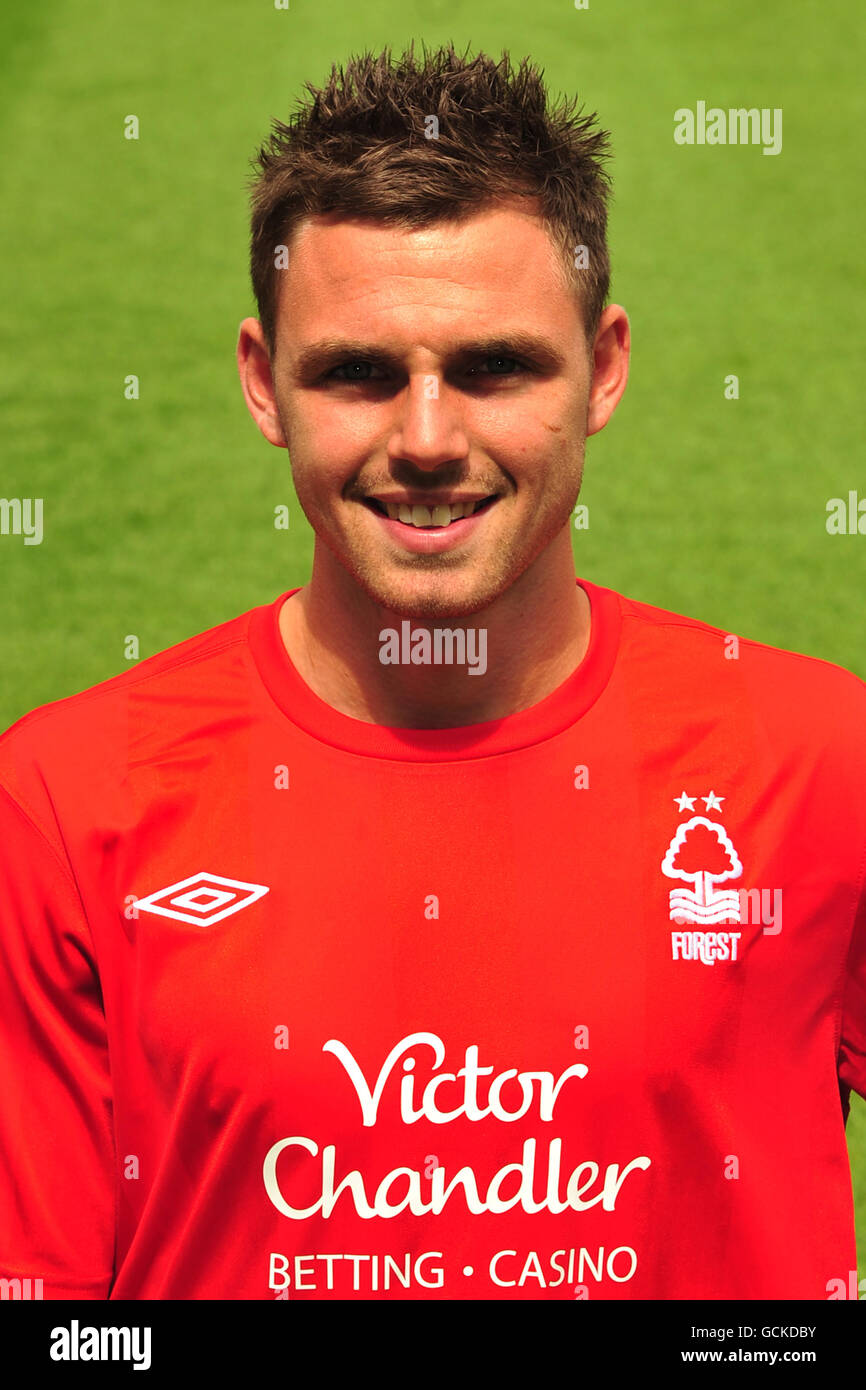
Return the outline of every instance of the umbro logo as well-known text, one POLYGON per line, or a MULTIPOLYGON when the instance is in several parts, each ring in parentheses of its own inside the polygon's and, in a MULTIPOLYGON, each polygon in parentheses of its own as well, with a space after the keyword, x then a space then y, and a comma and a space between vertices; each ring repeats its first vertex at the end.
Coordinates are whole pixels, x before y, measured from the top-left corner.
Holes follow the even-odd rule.
POLYGON ((270 890, 267 886, 237 880, 205 872, 199 872, 136 901, 136 910, 151 913, 202 926, 208 926, 237 912, 257 901, 270 890))

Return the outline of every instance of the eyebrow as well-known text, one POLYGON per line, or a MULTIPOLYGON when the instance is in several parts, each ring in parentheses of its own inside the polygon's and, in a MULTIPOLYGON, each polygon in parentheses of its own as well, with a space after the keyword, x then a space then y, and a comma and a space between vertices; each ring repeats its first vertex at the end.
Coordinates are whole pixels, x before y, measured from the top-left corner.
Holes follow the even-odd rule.
MULTIPOLYGON (((364 360, 382 368, 394 370, 402 366, 401 357, 379 346, 352 339, 326 338, 309 345, 300 352, 293 365, 293 373, 298 380, 311 381, 328 370, 350 360, 364 360)), ((565 367, 566 359, 556 346, 545 338, 531 333, 517 331, 481 339, 474 339, 461 343, 447 355, 447 363, 453 363, 462 359, 495 356, 530 358, 543 369, 554 371, 565 367)))

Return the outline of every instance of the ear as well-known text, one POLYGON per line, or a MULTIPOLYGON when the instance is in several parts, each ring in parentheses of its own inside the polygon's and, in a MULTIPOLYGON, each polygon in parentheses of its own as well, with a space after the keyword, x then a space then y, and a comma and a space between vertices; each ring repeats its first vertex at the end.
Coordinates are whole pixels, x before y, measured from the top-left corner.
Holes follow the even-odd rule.
POLYGON ((601 430, 610 418, 626 387, 630 352, 630 326, 626 312, 620 305, 610 305, 602 313, 593 346, 593 373, 588 404, 587 435, 591 435, 601 430))
POLYGON ((244 397, 251 416, 266 439, 277 447, 287 447, 276 405, 270 358, 261 323, 258 319, 250 317, 243 320, 240 326, 236 353, 239 373, 244 397))

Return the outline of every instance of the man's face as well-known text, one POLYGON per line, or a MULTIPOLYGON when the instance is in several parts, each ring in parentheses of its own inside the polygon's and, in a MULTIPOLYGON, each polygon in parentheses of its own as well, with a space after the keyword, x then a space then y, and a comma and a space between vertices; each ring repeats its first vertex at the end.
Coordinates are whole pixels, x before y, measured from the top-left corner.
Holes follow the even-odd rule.
POLYGON ((271 364, 275 418, 260 426, 272 442, 288 446, 297 496, 318 540, 315 569, 339 564, 376 604, 402 617, 466 616, 484 609, 535 565, 568 524, 581 482, 586 434, 602 426, 616 401, 598 402, 601 422, 590 420, 591 364, 577 297, 565 287, 553 245, 537 217, 516 204, 500 204, 468 221, 409 231, 332 216, 308 218, 298 226, 290 247, 289 266, 280 273, 275 353, 271 364))

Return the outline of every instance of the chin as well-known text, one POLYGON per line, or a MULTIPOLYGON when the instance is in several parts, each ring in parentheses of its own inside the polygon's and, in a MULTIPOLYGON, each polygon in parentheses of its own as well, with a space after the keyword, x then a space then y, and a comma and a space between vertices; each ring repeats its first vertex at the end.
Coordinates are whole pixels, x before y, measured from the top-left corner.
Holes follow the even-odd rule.
POLYGON ((368 582, 361 576, 357 577, 370 598, 379 606, 398 618, 419 620, 462 619, 486 610, 508 586, 506 580, 498 585, 491 585, 489 578, 471 583, 439 575, 431 575, 427 587, 420 579, 411 585, 389 585, 376 582, 375 578, 368 582))

